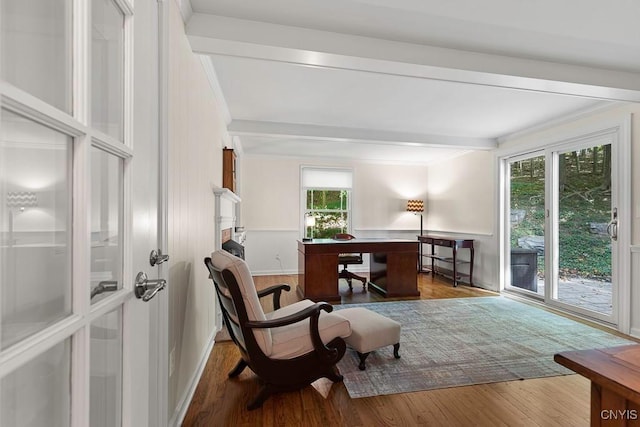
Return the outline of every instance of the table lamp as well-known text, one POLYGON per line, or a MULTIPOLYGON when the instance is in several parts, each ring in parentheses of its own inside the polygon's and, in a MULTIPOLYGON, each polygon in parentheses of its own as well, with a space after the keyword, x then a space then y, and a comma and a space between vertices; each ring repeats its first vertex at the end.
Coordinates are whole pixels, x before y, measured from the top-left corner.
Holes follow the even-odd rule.
POLYGON ((417 215, 420 215, 420 235, 424 234, 423 233, 423 219, 422 212, 424 212, 424 201, 422 200, 408 200, 407 202, 407 206, 406 211, 411 212, 412 212, 417 215))
POLYGON ((306 232, 305 234, 305 238, 303 238, 303 241, 308 241, 312 240, 313 236, 313 227, 315 227, 315 216, 308 214, 306 215, 305 216, 305 228, 306 232), (309 237, 309 228, 311 228, 311 234, 309 237))

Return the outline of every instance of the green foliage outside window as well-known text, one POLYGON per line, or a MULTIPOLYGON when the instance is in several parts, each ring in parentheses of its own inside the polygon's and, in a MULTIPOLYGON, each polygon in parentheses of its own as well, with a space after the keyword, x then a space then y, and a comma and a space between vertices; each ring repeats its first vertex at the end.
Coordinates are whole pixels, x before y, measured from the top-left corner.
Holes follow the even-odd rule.
MULTIPOLYGON (((605 226, 610 219, 611 205, 611 145, 602 145, 559 155, 559 180, 558 184, 559 204, 559 277, 582 277, 607 281, 611 281, 611 247, 609 238, 606 233, 594 232, 594 225, 605 226)), ((511 213, 519 212, 521 216, 516 222, 512 216, 511 237, 511 247, 518 247, 518 239, 529 236, 544 236, 545 210, 545 161, 543 155, 533 158, 511 163, 511 213)), ((539 274, 543 274, 544 261, 541 256, 538 263, 539 274)))
POLYGON ((347 233, 349 229, 349 191, 345 190, 332 190, 308 189, 306 194, 305 217, 312 216, 316 219, 313 227, 306 227, 306 236, 316 238, 330 238, 339 233, 347 233))

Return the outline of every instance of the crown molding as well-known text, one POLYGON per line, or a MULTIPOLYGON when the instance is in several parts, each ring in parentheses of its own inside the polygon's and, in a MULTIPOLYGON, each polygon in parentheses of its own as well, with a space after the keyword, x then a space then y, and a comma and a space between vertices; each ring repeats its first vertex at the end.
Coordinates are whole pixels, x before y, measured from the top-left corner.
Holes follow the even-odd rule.
MULTIPOLYGON (((185 26, 194 14, 192 6, 190 0, 175 0, 176 4, 177 4, 181 14, 185 26)), ((158 0, 161 1, 163 0, 158 0)))

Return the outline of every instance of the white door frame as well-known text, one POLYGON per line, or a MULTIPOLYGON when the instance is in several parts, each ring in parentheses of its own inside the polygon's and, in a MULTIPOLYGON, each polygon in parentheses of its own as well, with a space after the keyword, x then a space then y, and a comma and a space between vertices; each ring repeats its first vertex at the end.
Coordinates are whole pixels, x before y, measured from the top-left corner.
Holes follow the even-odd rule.
MULTIPOLYGON (((546 258, 546 279, 550 286, 545 286, 545 300, 548 304, 568 311, 572 311, 586 317, 590 316, 600 321, 618 326, 620 319, 620 307, 622 302, 619 298, 620 288, 624 286, 620 279, 624 267, 620 258, 622 251, 621 241, 612 244, 612 275, 611 279, 612 287, 612 298, 613 310, 610 316, 592 312, 559 300, 552 295, 557 292, 559 286, 557 266, 560 255, 559 250, 559 225, 557 220, 559 216, 559 191, 557 186, 559 181, 559 154, 573 151, 590 146, 611 144, 612 155, 611 176, 612 188, 611 207, 621 210, 619 203, 623 192, 621 185, 620 172, 623 168, 619 168, 621 146, 616 129, 606 129, 601 132, 582 136, 550 147, 546 150, 546 164, 550 166, 546 174, 546 204, 549 214, 546 218, 546 225, 550 239, 545 239, 545 253, 550 254, 546 258)), ((625 227, 628 236, 630 234, 629 227, 625 227)))
MULTIPOLYGON (((158 169, 158 240, 159 248, 166 252, 168 245, 168 160, 169 134, 169 110, 168 106, 169 92, 168 76, 169 70, 169 5, 167 0, 157 0, 158 12, 157 22, 158 30, 158 135, 159 160, 158 169)), ((169 389, 169 292, 159 294, 157 309, 154 316, 154 321, 158 326, 156 347, 158 356, 156 373, 157 379, 157 394, 156 409, 158 426, 167 426, 171 415, 168 401, 169 389)), ((168 278, 169 269, 167 263, 160 265, 159 271, 160 277, 168 278)))

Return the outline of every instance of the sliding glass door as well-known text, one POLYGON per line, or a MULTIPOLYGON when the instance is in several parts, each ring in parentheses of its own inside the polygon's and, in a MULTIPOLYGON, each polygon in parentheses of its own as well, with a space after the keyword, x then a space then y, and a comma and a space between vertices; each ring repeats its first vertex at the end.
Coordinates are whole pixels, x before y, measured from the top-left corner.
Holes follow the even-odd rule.
POLYGON ((557 303, 574 307, 587 312, 593 316, 607 320, 613 316, 613 295, 614 251, 617 228, 617 209, 614 203, 615 193, 612 183, 612 144, 606 140, 584 142, 569 148, 559 150, 552 153, 554 166, 553 187, 553 202, 554 209, 552 217, 555 239, 553 240, 557 254, 557 262, 554 266, 554 284, 550 298, 557 303))
POLYGON ((618 233, 619 179, 616 174, 618 157, 615 133, 604 133, 600 135, 581 138, 533 152, 504 159, 505 207, 505 289, 581 315, 614 324, 618 323, 618 272, 620 267, 618 233))
POLYGON ((545 172, 546 168, 544 153, 537 153, 513 158, 508 160, 509 217, 509 251, 508 255, 510 272, 507 288, 526 293, 539 298, 544 296, 545 284, 544 268, 545 264, 545 172))

